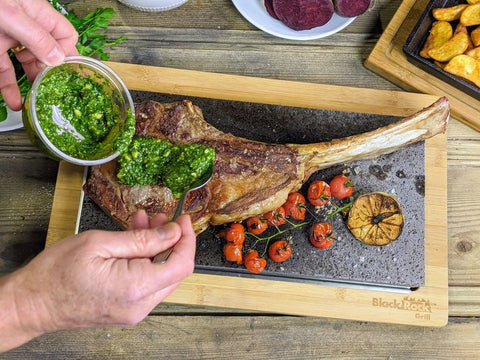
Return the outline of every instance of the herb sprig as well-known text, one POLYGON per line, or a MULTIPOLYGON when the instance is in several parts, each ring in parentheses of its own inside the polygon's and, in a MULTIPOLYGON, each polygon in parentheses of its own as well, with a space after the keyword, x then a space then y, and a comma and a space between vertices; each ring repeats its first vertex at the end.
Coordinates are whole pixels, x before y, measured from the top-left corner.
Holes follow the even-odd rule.
MULTIPOLYGON (((101 60, 108 60, 109 56, 106 49, 117 45, 127 38, 123 36, 113 40, 109 40, 104 32, 110 24, 110 19, 115 15, 115 11, 111 8, 98 8, 94 11, 88 14, 83 18, 78 17, 72 12, 66 12, 62 5, 56 0, 50 0, 50 2, 55 9, 63 14, 72 24, 79 35, 77 46, 78 51, 80 55, 99 58, 101 60)), ((9 56, 16 69, 20 69, 17 73, 17 82, 22 97, 26 96, 29 91, 31 86, 28 80, 13 52, 9 52, 9 56)), ((0 94, 0 122, 7 118, 7 106, 2 96, 0 94)))
POLYGON ((278 226, 274 226, 276 227, 276 232, 269 236, 261 237, 249 232, 245 232, 245 234, 254 238, 255 240, 254 244, 250 247, 252 249, 256 247, 258 243, 263 242, 265 242, 263 253, 262 252, 261 256, 264 257, 267 251, 270 241, 280 235, 295 229, 306 225, 310 222, 293 223, 287 220, 287 221, 290 225, 290 227, 284 229, 280 229, 278 226))

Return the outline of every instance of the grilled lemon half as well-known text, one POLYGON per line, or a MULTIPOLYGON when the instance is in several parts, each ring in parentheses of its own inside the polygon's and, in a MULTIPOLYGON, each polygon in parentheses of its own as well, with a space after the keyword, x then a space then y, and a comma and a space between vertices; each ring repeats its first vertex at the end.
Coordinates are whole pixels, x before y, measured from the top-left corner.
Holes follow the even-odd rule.
POLYGON ((394 196, 385 193, 375 192, 360 196, 354 202, 348 213, 347 225, 354 237, 368 245, 377 245, 379 246, 386 245, 396 240, 400 235, 402 231, 404 223, 404 216, 399 202, 394 196))

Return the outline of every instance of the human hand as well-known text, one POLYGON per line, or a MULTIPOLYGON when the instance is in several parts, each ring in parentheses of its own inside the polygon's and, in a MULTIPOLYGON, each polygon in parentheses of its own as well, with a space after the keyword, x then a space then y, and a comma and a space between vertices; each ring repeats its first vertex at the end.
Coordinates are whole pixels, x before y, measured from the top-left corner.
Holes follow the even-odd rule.
POLYGON ((18 46, 25 46, 24 50, 17 53, 16 57, 22 65, 29 80, 32 81, 45 65, 58 65, 62 63, 66 55, 74 55, 78 54, 76 47, 78 35, 69 21, 49 4, 47 0, 0 0, 0 90, 7 105, 13 110, 20 110, 22 105, 20 93, 16 81, 14 69, 7 51, 18 46))
POLYGON ((33 330, 32 337, 59 329, 113 325, 129 325, 138 323, 160 302, 174 290, 180 282, 192 273, 194 265, 195 245, 195 236, 189 217, 185 215, 179 217, 175 223, 169 222, 163 214, 149 219, 143 210, 135 215, 131 229, 125 232, 89 231, 71 237, 47 249, 16 273, 17 299, 22 299, 17 312, 24 315, 18 318, 29 322, 28 326, 22 326, 33 330), (152 263, 151 257, 173 246, 173 253, 164 264, 152 263))

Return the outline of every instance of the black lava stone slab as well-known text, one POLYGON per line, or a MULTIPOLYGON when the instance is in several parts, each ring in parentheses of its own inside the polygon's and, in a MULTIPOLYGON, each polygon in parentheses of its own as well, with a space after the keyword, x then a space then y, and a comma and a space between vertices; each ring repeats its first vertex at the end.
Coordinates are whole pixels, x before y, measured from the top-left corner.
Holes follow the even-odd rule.
MULTIPOLYGON (((404 288, 414 288, 423 286, 425 281, 424 198, 425 171, 424 166, 424 143, 420 142, 401 149, 393 153, 368 160, 358 161, 319 171, 312 176, 300 191, 305 194, 310 182, 317 178, 327 181, 338 174, 346 171, 354 183, 357 191, 364 193, 379 191, 397 195, 405 215, 405 225, 399 238, 391 244, 381 247, 365 245, 353 237, 347 228, 341 215, 334 216, 334 244, 328 250, 320 250, 310 244, 308 238, 309 225, 287 232, 283 237, 292 240, 293 253, 290 260, 279 264, 269 261, 265 271, 258 275, 251 274, 242 267, 226 262, 222 255, 223 241, 217 235, 221 227, 211 227, 197 237, 196 272, 297 281, 336 282, 404 288)), ((398 117, 346 112, 342 112, 189 97, 191 101, 202 109, 205 119, 220 130, 253 140, 275 143, 312 143, 326 141, 369 131, 396 121, 398 117)), ((78 231, 93 229, 119 230, 118 226, 93 202, 84 198, 78 231)), ((133 92, 134 101, 153 100, 164 102, 183 100, 183 97, 144 92, 133 92)), ((307 221, 313 222, 315 217, 322 220, 322 214, 315 211, 314 207, 308 206, 307 221)), ((258 252, 263 253, 265 241, 255 245, 258 252)), ((252 239, 248 239, 246 245, 253 243, 252 239)))

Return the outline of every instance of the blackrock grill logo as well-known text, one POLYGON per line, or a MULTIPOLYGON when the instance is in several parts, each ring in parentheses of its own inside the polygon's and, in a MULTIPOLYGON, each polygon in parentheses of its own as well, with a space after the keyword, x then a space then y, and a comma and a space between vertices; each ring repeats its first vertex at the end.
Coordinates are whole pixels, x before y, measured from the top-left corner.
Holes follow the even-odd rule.
POLYGON ((422 299, 418 299, 409 296, 405 296, 402 300, 385 300, 381 298, 372 298, 372 305, 376 307, 391 308, 401 310, 417 312, 426 313, 432 313, 432 305, 429 300, 422 299))

